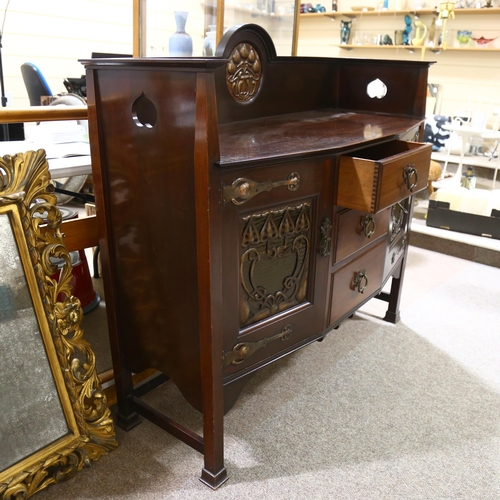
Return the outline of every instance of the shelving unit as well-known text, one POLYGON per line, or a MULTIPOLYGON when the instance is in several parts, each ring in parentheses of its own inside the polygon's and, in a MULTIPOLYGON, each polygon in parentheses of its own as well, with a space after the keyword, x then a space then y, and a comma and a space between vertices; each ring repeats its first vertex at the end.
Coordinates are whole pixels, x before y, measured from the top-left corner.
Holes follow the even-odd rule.
POLYGON ((439 47, 403 45, 388 45, 350 44, 346 45, 338 44, 333 45, 345 50, 362 49, 383 49, 396 50, 419 51, 423 50, 430 51, 437 54, 444 50, 448 51, 465 51, 496 52, 500 52, 500 48, 494 47, 489 48, 489 47, 482 48, 476 47, 451 47, 449 46, 443 49, 443 47, 439 47))
MULTIPOLYGON (((500 95, 500 67, 498 63, 500 48, 500 6, 497 0, 495 8, 467 9, 455 9, 455 19, 449 20, 446 28, 448 35, 446 49, 438 46, 388 45, 377 45, 378 39, 389 35, 394 42, 396 30, 405 30, 404 15, 410 15, 413 19, 417 17, 430 29, 433 20, 437 20, 437 9, 433 8, 440 3, 427 3, 430 8, 418 10, 414 9, 378 11, 353 11, 348 0, 343 0, 340 11, 300 15, 298 54, 302 56, 318 56, 348 58, 364 58, 388 60, 426 60, 433 63, 429 71, 429 81, 441 86, 440 114, 453 116, 457 110, 466 109, 468 96, 472 93, 493 97, 500 95), (498 38, 486 47, 478 47, 472 39, 467 46, 460 46, 457 37, 457 31, 466 29, 472 31, 473 37, 498 38), (341 20, 348 21, 353 19, 351 39, 348 45, 342 45, 340 37, 341 20)), ((416 35, 414 30, 409 38, 416 35)))
MULTIPOLYGON (((362 11, 352 11, 354 10, 345 11, 318 13, 310 13, 300 14, 301 19, 302 18, 323 17, 324 16, 332 18, 341 17, 347 17, 351 18, 356 17, 364 17, 368 16, 372 17, 383 16, 397 16, 410 14, 411 15, 429 15, 433 14, 437 15, 439 13, 434 9, 407 9, 405 10, 384 10, 362 11)), ((455 9, 455 16, 468 15, 477 15, 500 14, 500 8, 485 8, 475 9, 466 8, 462 9, 455 9)))
MULTIPOLYGON (((416 17, 437 15, 440 13, 435 9, 407 9, 403 10, 376 10, 368 11, 354 10, 333 12, 300 14, 300 19, 325 18, 325 17, 333 19, 344 17, 350 19, 358 19, 369 18, 375 20, 376 17, 393 18, 402 17, 406 15, 411 15, 416 17)), ((355 49, 399 50, 413 52, 420 52, 423 50, 438 54, 445 51, 479 52, 484 53, 500 52, 500 47, 490 46, 483 47, 473 46, 456 47, 449 44, 446 48, 431 46, 395 45, 347 44, 333 44, 331 45, 349 51, 355 49)), ((481 8, 477 9, 473 8, 455 9, 455 18, 452 23, 456 23, 463 16, 471 16, 500 15, 500 8, 491 7, 493 8, 481 8)))
MULTIPOLYGON (((322 13, 322 15, 330 18, 345 17, 351 18, 362 17, 371 16, 369 17, 390 16, 397 17, 397 16, 410 14, 411 15, 429 15, 433 14, 437 15, 439 13, 434 9, 418 9, 420 10, 412 9, 414 10, 409 9, 407 10, 384 10, 362 11, 357 10, 355 11, 346 11, 330 12, 322 13)), ((475 9, 466 9, 469 10, 477 10, 475 9)), ((309 14, 301 14, 306 16, 309 14)))

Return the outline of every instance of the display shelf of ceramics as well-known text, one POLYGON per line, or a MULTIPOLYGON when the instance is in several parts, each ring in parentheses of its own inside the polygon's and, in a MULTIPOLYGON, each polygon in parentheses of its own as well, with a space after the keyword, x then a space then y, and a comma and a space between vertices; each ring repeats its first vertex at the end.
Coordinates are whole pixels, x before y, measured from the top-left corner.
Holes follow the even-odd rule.
POLYGON ((437 54, 443 51, 469 51, 492 52, 500 52, 500 47, 473 47, 475 46, 461 47, 447 46, 444 50, 443 47, 425 46, 403 45, 387 45, 365 44, 332 44, 332 46, 339 47, 346 50, 361 49, 375 49, 406 50, 411 52, 416 51, 426 50, 437 54))
MULTIPOLYGON (((416 9, 394 10, 375 10, 360 10, 336 11, 321 13, 308 13, 300 14, 301 18, 327 17, 334 18, 342 16, 351 18, 369 16, 373 17, 380 16, 402 16, 410 14, 411 15, 437 15, 438 11, 435 9, 416 9)), ((493 7, 489 8, 484 7, 482 8, 465 8, 455 9, 455 19, 462 15, 479 15, 500 14, 500 8, 493 7)))
MULTIPOLYGON (((424 50, 436 54, 446 51, 457 51, 491 53, 495 53, 500 51, 500 44, 493 38, 490 43, 486 43, 483 45, 472 41, 466 45, 457 46, 450 40, 444 50, 442 46, 422 45, 393 45, 359 44, 354 43, 346 44, 333 44, 331 45, 349 51, 355 49, 361 49, 378 50, 382 49, 391 50, 403 50, 411 52, 420 52, 424 50)), ((365 7, 372 10, 361 10, 361 7, 355 8, 351 10, 333 12, 300 14, 300 18, 323 17, 327 17, 333 19, 337 17, 344 17, 352 19, 358 18, 369 17, 372 19, 382 16, 401 17, 408 15, 413 15, 417 17, 428 15, 437 16, 439 12, 435 9, 415 9, 393 10, 377 10, 370 7, 365 7)), ((465 8, 455 9, 455 23, 461 16, 478 15, 500 15, 500 7, 465 8)))

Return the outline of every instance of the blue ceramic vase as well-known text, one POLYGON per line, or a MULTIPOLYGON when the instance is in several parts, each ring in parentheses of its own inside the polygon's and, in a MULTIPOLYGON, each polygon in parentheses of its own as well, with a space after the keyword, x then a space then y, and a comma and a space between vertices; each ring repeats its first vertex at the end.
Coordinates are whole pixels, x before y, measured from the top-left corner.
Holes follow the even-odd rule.
POLYGON ((185 28, 188 16, 188 12, 174 12, 176 24, 176 32, 171 35, 169 39, 169 56, 176 57, 188 57, 192 56, 193 48, 192 38, 185 30, 185 28))

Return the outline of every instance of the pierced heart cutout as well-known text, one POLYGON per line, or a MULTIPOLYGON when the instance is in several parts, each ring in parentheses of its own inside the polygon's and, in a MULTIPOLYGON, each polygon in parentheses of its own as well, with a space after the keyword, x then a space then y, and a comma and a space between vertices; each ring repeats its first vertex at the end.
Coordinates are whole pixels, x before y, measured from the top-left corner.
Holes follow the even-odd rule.
POLYGON ((157 111, 155 106, 153 102, 143 93, 133 102, 132 108, 132 113, 133 119, 135 124, 139 127, 153 128, 157 121, 157 111))

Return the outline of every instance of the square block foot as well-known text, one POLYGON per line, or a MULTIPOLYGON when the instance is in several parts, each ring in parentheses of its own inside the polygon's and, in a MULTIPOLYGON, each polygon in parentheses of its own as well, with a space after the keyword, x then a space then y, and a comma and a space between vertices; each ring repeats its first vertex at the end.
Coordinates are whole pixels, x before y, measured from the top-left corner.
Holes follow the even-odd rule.
POLYGON ((222 468, 217 474, 213 474, 204 468, 200 477, 200 481, 208 486, 214 490, 218 488, 229 479, 226 468, 222 468))
POLYGON ((395 324, 399 322, 400 320, 400 315, 398 311, 398 313, 394 313, 390 311, 387 311, 384 318, 385 321, 390 323, 395 324))
POLYGON ((141 417, 135 412, 134 412, 126 416, 120 413, 117 413, 116 418, 116 425, 125 431, 129 431, 135 427, 142 422, 141 417))

